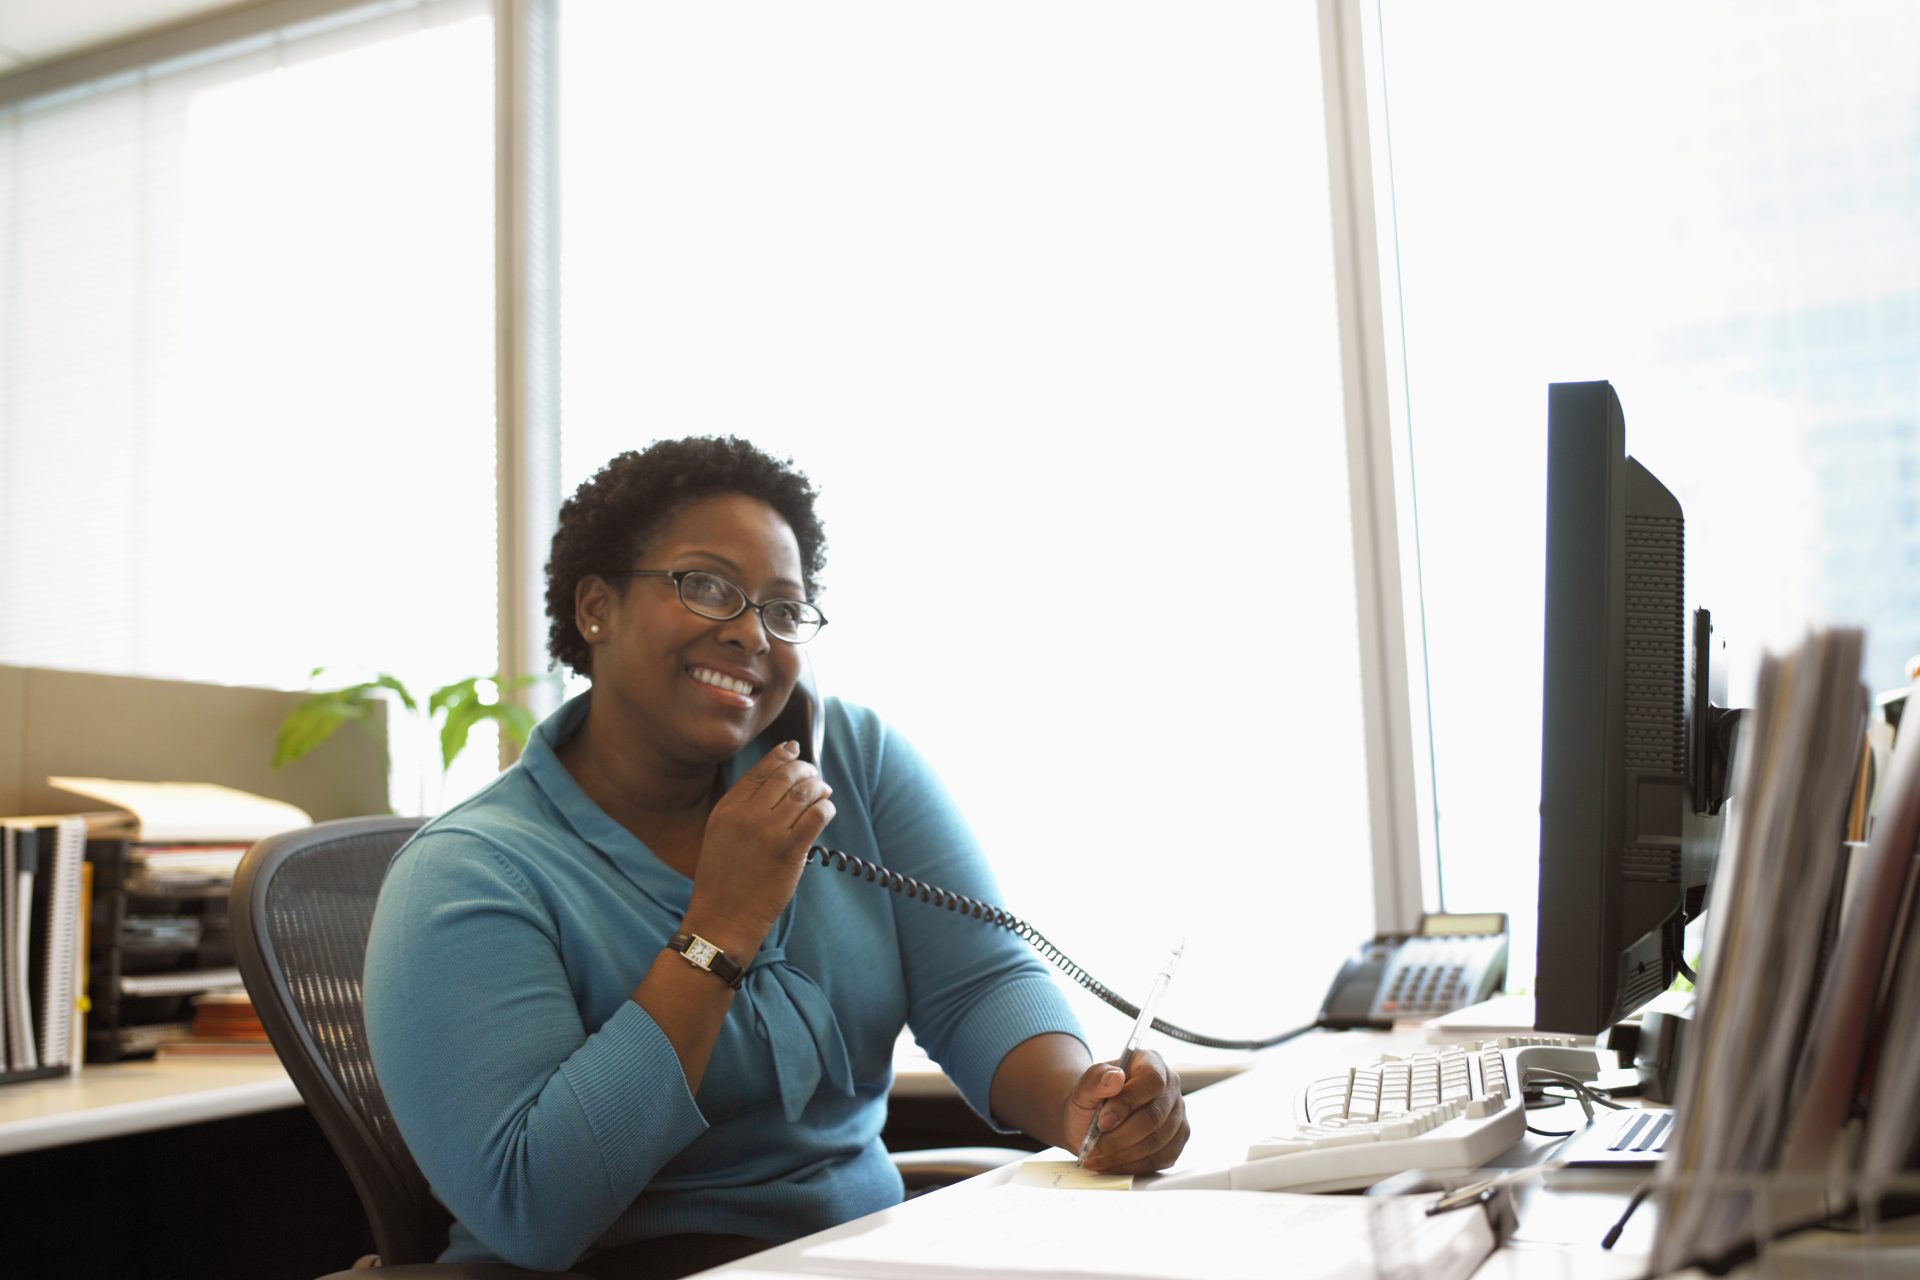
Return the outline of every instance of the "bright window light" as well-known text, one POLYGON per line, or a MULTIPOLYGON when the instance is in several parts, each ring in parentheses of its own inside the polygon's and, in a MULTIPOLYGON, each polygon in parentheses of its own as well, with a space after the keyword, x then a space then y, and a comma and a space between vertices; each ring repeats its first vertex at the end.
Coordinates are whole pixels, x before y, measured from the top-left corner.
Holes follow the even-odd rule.
POLYGON ((1804 0, 1583 8, 1515 3, 1425 4, 1394 0, 1379 6, 1391 160, 1392 243, 1398 248, 1405 343, 1403 422, 1417 484, 1441 870, 1450 909, 1508 911, 1515 922, 1515 979, 1532 975, 1538 829, 1547 384, 1604 377, 1624 403, 1628 449, 1676 492, 1688 516, 1689 600, 1709 607, 1728 648, 1733 701, 1748 697, 1760 647, 1783 647, 1816 622, 1867 626, 1866 681, 1876 691, 1904 684, 1903 665, 1920 641, 1920 155, 1912 144, 1920 107, 1920 10, 1892 0, 1835 7, 1804 0))

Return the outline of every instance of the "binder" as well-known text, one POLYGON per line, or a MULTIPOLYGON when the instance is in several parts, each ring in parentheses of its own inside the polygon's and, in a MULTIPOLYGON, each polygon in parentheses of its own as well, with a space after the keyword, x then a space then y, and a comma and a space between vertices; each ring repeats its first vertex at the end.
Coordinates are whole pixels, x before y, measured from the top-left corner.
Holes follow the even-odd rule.
POLYGON ((0 1014, 5 1049, 0 1049, 0 1083, 51 1076, 76 1071, 82 1058, 79 1015, 85 988, 84 958, 79 951, 87 824, 83 817, 0 819, 0 1014))
POLYGON ((84 971, 78 949, 80 929, 80 889, 86 842, 85 819, 67 818, 38 832, 41 847, 40 870, 36 888, 36 937, 30 941, 30 988, 34 1004, 34 1023, 42 1065, 77 1069, 75 1025, 84 988, 84 971))
POLYGON ((0 1080, 11 1079, 15 1048, 15 1019, 13 1013, 13 984, 11 979, 12 889, 16 859, 16 835, 11 828, 0 827, 0 1080))
POLYGON ((0 854, 0 1004, 4 1005, 7 1046, 7 1069, 9 1073, 36 1072, 40 1067, 32 1026, 27 960, 30 946, 32 888, 38 859, 37 835, 29 831, 11 831, 0 854))

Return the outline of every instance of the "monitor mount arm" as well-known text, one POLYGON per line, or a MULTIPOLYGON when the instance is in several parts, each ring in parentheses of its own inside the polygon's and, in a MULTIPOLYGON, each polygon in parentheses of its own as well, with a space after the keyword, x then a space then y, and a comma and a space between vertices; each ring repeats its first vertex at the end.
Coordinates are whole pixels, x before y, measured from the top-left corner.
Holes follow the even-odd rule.
POLYGON ((1712 666, 1712 623, 1710 611, 1700 607, 1693 613, 1691 749, 1692 802, 1695 813, 1718 815, 1729 797, 1731 784, 1731 764, 1737 728, 1744 711, 1717 706, 1712 700, 1715 684, 1724 684, 1724 672, 1720 672, 1716 681, 1712 666))
POLYGON ((1708 704, 1704 729, 1705 749, 1702 755, 1706 767, 1702 796, 1707 814, 1718 814, 1729 796, 1731 761, 1736 732, 1740 721, 1745 713, 1743 709, 1731 709, 1708 704))

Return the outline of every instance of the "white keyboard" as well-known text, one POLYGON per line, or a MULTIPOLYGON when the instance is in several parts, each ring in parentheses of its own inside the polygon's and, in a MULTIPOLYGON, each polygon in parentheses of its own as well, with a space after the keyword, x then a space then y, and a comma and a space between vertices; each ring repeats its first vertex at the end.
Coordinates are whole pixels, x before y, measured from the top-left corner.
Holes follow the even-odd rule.
POLYGON ((1291 1124, 1250 1144, 1245 1162, 1223 1168, 1179 1171, 1135 1184, 1145 1189, 1225 1189, 1318 1192, 1361 1188, 1408 1170, 1477 1169, 1521 1139, 1526 1125, 1522 1087, 1529 1069, 1551 1070, 1591 1081, 1602 1068, 1596 1052, 1567 1037, 1518 1035, 1381 1056, 1363 1065, 1313 1081, 1300 1092, 1291 1124))

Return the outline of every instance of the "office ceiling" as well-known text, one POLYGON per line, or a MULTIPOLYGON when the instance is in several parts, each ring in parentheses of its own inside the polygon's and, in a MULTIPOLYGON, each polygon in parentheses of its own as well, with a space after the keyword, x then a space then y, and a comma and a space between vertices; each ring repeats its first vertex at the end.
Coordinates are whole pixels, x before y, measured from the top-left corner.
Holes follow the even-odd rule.
POLYGON ((234 0, 0 0, 0 76, 224 10, 249 7, 234 0))

